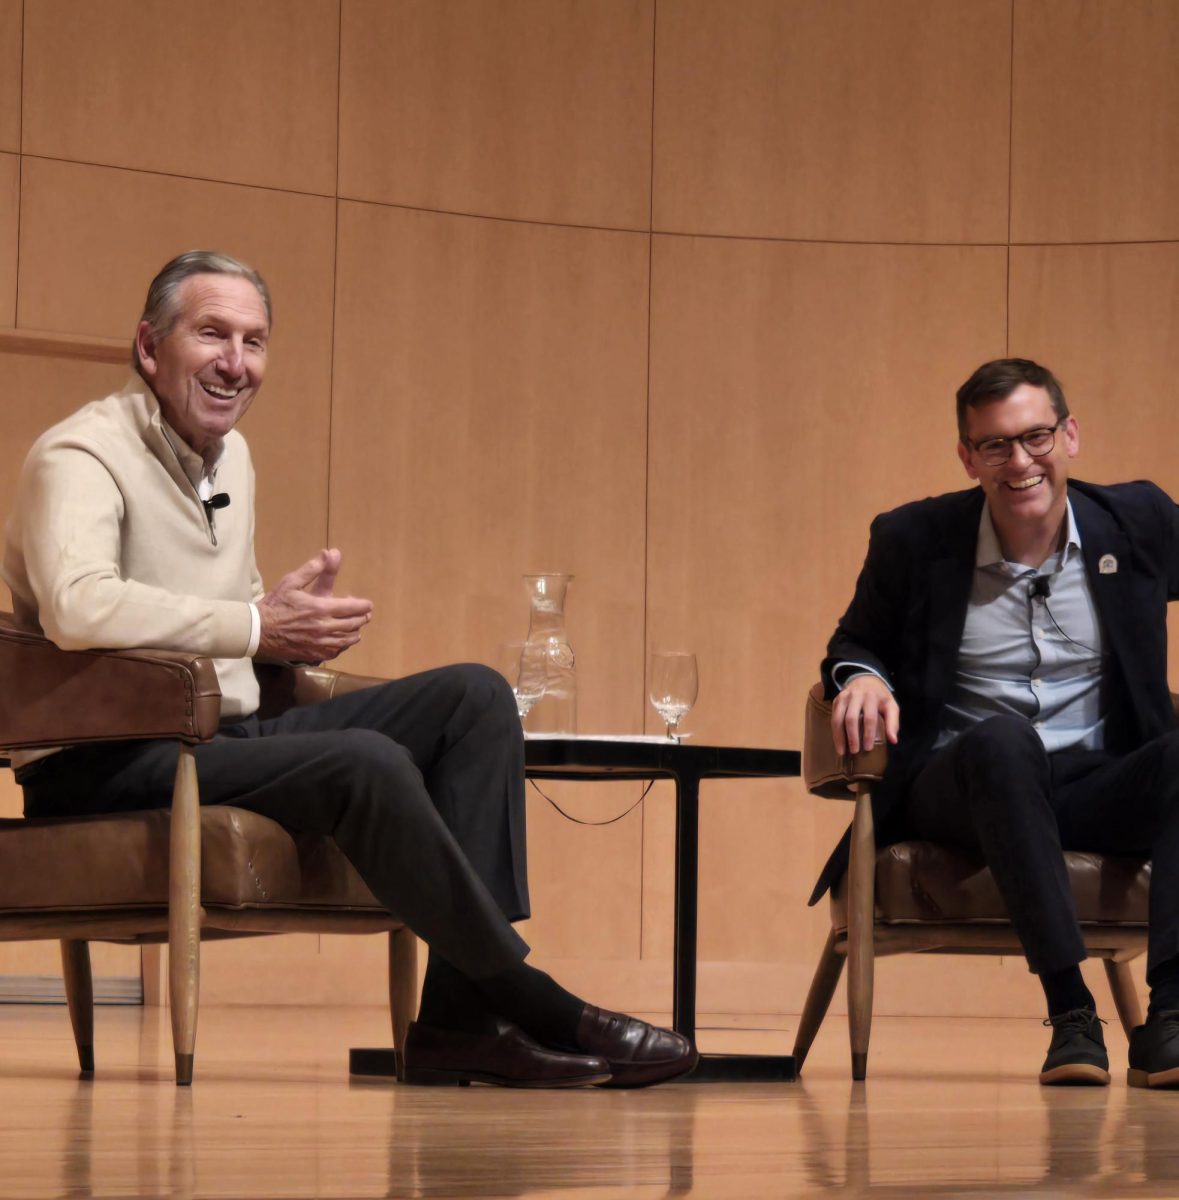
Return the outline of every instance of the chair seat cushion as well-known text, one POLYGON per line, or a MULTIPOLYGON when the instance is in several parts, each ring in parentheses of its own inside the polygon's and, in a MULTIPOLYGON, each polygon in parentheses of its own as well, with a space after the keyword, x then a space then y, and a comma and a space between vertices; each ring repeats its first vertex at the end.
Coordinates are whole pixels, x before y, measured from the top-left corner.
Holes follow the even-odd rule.
MULTIPOLYGON (((1006 911, 991 872, 980 862, 941 845, 923 841, 906 841, 887 846, 878 851, 876 878, 876 920, 883 923, 988 921, 1007 922, 1006 911)), ((1065 863, 1081 923, 1147 924, 1151 864, 1144 860, 1091 852, 1065 852, 1065 863)), ((832 893, 832 924, 839 930, 847 927, 847 878, 846 874, 832 893)))
MULTIPOLYGON (((0 913, 30 910, 53 911, 167 905, 170 819, 168 809, 90 817, 17 820, 0 820, 0 913)), ((265 816, 230 806, 202 807, 202 904, 237 908, 324 908, 384 911, 331 838, 293 833, 265 816)))

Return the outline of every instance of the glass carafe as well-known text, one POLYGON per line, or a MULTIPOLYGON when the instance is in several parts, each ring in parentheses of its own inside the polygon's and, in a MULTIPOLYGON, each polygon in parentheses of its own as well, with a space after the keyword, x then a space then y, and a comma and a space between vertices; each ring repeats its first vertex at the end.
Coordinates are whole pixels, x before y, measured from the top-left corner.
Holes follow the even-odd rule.
POLYGON ((565 628, 565 602, 567 589, 574 576, 567 574, 536 574, 523 577, 530 599, 530 623, 521 658, 520 673, 521 686, 533 693, 542 692, 528 715, 525 727, 534 732, 575 733, 577 722, 577 693, 574 655, 565 628))

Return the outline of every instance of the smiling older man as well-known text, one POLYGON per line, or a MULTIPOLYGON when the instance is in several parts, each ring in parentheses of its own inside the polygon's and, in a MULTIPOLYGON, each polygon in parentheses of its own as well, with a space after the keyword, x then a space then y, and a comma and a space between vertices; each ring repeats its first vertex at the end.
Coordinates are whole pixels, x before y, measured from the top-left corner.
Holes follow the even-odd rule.
MULTIPOLYGON (((679 1035, 585 1003, 523 960, 529 950, 509 923, 529 916, 525 858, 522 732, 510 688, 498 674, 473 663, 440 668, 262 720, 252 657, 324 662, 357 642, 374 609, 369 600, 333 594, 341 552, 324 548, 266 592, 254 559, 254 475, 245 441, 235 427, 263 384, 269 351, 272 306, 265 283, 254 270, 224 255, 193 251, 170 262, 152 282, 134 341, 135 376, 121 391, 87 406, 40 437, 25 461, 2 566, 19 621, 66 649, 153 647, 212 656, 222 690, 222 732, 195 750, 203 803, 229 803, 264 813, 288 827, 332 836, 380 901, 430 945, 420 1011, 404 1049, 405 1076, 410 1082, 459 1083, 473 1080, 514 1086, 645 1085, 681 1074, 695 1065, 695 1049, 679 1035)), ((159 807, 170 803, 173 745, 143 741, 42 751, 14 760, 28 815, 59 815, 159 807)))
MULTIPOLYGON (((839 753, 874 742, 879 728, 895 748, 873 801, 883 837, 919 836, 977 851, 995 876, 1029 963, 1044 987, 1052 1036, 1039 1079, 1043 1084, 1109 1083, 1108 1060, 1094 1001, 1078 970, 1085 953, 1061 851, 1109 851, 1153 857, 1148 967, 1151 998, 1148 1019, 1131 1038, 1129 1082, 1137 1086, 1179 1087, 1179 742, 1167 683, 1166 602, 1179 596, 1179 518, 1175 504, 1152 483, 1096 486, 1068 478, 1080 446, 1079 427, 1052 372, 1028 359, 1004 359, 983 364, 957 392, 958 456, 977 488, 911 503, 876 518, 855 595, 829 644, 822 671, 833 705, 833 737, 839 753)), ((847 839, 828 862, 812 898, 814 903, 846 867, 847 839)))

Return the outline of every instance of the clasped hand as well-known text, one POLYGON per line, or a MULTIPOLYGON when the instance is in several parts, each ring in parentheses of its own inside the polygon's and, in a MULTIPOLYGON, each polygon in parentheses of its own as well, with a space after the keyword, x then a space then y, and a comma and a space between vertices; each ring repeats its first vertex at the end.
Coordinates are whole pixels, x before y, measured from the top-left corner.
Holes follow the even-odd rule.
POLYGON ((336 597, 332 594, 342 557, 339 549, 325 549, 282 578, 275 588, 265 594, 257 603, 261 624, 261 637, 257 653, 259 657, 296 662, 320 662, 332 659, 360 640, 360 631, 371 618, 373 605, 370 600, 353 597, 336 597))

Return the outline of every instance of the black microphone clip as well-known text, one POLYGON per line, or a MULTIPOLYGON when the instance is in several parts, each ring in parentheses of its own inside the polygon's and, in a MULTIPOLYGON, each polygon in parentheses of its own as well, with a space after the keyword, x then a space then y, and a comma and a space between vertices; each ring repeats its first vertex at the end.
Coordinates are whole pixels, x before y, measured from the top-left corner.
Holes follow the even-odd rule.
POLYGON ((1028 594, 1033 598, 1046 599, 1050 597, 1050 583, 1048 575, 1036 575, 1033 580, 1028 594))
POLYGON ((230 502, 230 497, 228 493, 217 493, 207 499, 201 501, 207 516, 211 518, 215 510, 224 508, 229 506, 230 502))

